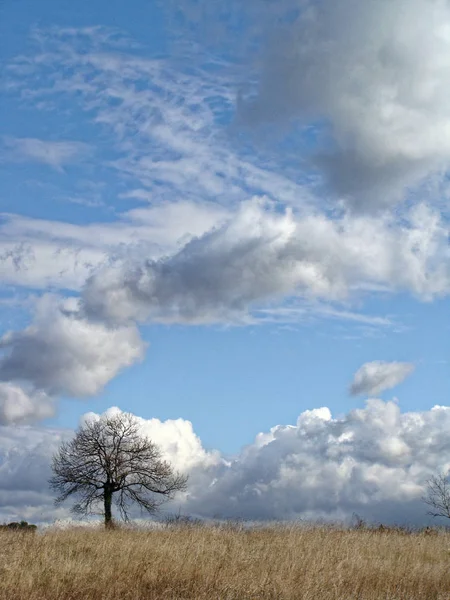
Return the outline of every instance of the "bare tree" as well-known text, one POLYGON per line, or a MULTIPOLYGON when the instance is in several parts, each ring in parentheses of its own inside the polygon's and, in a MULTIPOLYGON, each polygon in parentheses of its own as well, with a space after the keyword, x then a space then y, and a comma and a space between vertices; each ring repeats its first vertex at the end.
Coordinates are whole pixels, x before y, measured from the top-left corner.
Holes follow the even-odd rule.
POLYGON ((60 504, 73 495, 77 500, 72 509, 75 513, 87 515, 96 513, 96 507, 102 504, 105 523, 105 528, 113 525, 112 510, 113 500, 123 519, 128 520, 130 506, 135 504, 143 511, 154 513, 162 503, 174 497, 175 493, 186 489, 187 477, 175 472, 170 464, 162 459, 160 450, 151 440, 140 434, 138 422, 132 414, 121 413, 116 415, 87 422, 79 428, 71 441, 62 443, 52 462, 53 475, 49 481, 51 488, 59 494, 54 503, 60 504))
POLYGON ((426 513, 434 517, 441 517, 450 518, 450 481, 449 474, 443 474, 445 473, 433 476, 427 481, 427 495, 422 499, 426 504, 432 508, 426 513))

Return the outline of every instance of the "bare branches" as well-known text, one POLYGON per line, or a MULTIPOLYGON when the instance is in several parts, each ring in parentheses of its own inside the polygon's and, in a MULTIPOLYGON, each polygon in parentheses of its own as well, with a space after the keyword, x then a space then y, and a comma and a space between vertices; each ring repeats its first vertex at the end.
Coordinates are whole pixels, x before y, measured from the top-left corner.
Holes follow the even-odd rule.
POLYGON ((450 518, 450 481, 449 474, 440 474, 432 477, 427 482, 427 496, 422 499, 432 509, 426 513, 434 517, 441 517, 450 518))
POLYGON ((56 503, 61 503, 73 495, 78 499, 72 510, 80 514, 92 514, 96 506, 103 503, 106 526, 111 520, 111 504, 113 499, 123 519, 128 519, 130 507, 136 503, 144 512, 153 513, 164 502, 173 498, 176 492, 186 490, 187 477, 174 471, 170 464, 162 459, 160 450, 153 442, 139 433, 139 423, 132 414, 121 413, 116 415, 85 423, 70 442, 64 442, 52 460, 53 476, 49 481, 51 487, 57 494, 56 503))

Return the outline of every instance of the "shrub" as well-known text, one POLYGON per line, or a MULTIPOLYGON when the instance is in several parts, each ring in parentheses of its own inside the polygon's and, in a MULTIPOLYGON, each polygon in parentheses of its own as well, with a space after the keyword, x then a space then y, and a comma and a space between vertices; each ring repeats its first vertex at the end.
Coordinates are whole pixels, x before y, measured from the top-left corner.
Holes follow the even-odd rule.
POLYGON ((38 527, 34 524, 30 524, 26 521, 22 521, 18 522, 11 522, 7 524, 0 525, 0 530, 8 530, 34 533, 38 527))

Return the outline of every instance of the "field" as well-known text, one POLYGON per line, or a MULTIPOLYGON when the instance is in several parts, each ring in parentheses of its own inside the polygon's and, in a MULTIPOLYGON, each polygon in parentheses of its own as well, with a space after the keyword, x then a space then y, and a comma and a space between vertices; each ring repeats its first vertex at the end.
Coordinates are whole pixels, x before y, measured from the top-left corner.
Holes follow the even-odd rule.
POLYGON ((131 600, 146 599, 239 600, 262 599, 311 600, 352 599, 365 600, 450 599, 450 534, 404 533, 400 531, 341 530, 336 528, 295 526, 248 530, 237 527, 174 527, 148 531, 120 529, 109 531, 78 529, 31 534, 6 531, 0 531, 0 600, 131 600))

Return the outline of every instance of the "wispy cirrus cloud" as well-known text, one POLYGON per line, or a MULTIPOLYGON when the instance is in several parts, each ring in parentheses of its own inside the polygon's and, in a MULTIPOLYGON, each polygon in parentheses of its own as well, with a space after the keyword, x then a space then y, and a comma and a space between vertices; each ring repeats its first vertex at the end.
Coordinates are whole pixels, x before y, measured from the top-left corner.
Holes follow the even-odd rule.
POLYGON ((76 141, 52 141, 33 138, 22 138, 4 137, 0 147, 0 160, 6 162, 35 162, 47 165, 61 172, 64 166, 84 159, 90 153, 91 148, 87 143, 76 141))
POLYGON ((258 318, 263 322, 281 323, 282 324, 297 323, 314 317, 332 319, 369 326, 391 328, 395 326, 394 320, 388 317, 384 317, 347 310, 343 308, 325 304, 318 302, 314 302, 310 306, 306 303, 302 303, 299 307, 294 305, 260 309, 255 312, 258 318))
MULTIPOLYGON (((228 126, 232 120, 235 108, 235 75, 229 65, 216 63, 211 58, 209 64, 186 68, 182 62, 146 58, 125 39, 105 28, 96 28, 91 31, 59 29, 37 31, 33 34, 39 43, 37 54, 19 57, 8 67, 12 90, 26 102, 53 98, 55 94, 62 94, 75 99, 83 109, 89 110, 97 130, 97 155, 104 161, 105 148, 108 154, 107 162, 120 177, 124 177, 151 197, 152 202, 184 200, 222 202, 229 206, 253 194, 266 194, 274 200, 301 206, 310 195, 302 177, 287 175, 280 170, 278 158, 269 154, 262 160, 239 143, 234 143, 228 126), (108 153, 112 146, 117 154, 114 158, 108 153)), ((121 191, 122 197, 128 193, 121 191)))
MULTIPOLYGON (((395 217, 354 219, 348 214, 321 213, 319 200, 315 197, 316 207, 311 207, 312 192, 310 183, 297 173, 293 178, 285 156, 266 161, 263 168, 256 154, 250 162, 248 154, 237 149, 223 124, 225 116, 231 121, 234 109, 233 72, 222 64, 211 70, 199 64, 188 72, 177 71, 165 61, 147 59, 123 43, 117 46, 120 37, 110 35, 107 30, 96 28, 88 31, 58 30, 36 32, 42 50, 39 55, 18 58, 10 68, 19 90, 26 91, 33 85, 33 94, 44 96, 59 93, 77 96, 77 101, 94 115, 94 120, 112 140, 119 156, 109 163, 123 177, 132 178, 137 185, 119 195, 173 206, 173 211, 181 210, 180 201, 199 203, 224 203, 228 211, 240 218, 236 205, 250 196, 264 195, 281 206, 295 206, 295 215, 290 226, 300 233, 299 244, 289 243, 287 247, 296 246, 299 255, 292 249, 292 265, 311 273, 309 289, 316 290, 319 284, 334 290, 375 284, 410 290, 424 297, 445 294, 448 284, 448 250, 445 240, 449 228, 436 211, 421 207, 395 217), (360 276, 342 279, 342 269, 338 268, 332 282, 322 272, 338 260, 331 252, 341 252, 339 262, 355 260, 355 266, 343 269, 360 276), (369 246, 358 257, 346 240, 349 230, 355 250, 370 237, 369 246), (301 231, 313 224, 314 243, 307 243, 301 239, 301 231), (396 227, 404 244, 395 255, 389 251, 394 248, 396 227), (376 266, 370 257, 379 252, 380 261, 376 266), (330 236, 336 243, 332 249, 326 238, 330 236), (400 285, 392 285, 398 273, 400 285)), ((274 294, 290 293, 297 287, 294 283, 285 287, 273 290, 274 294)), ((263 217, 268 223, 272 217, 267 211, 263 217)))

